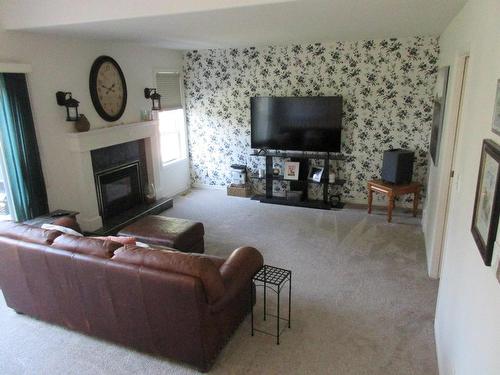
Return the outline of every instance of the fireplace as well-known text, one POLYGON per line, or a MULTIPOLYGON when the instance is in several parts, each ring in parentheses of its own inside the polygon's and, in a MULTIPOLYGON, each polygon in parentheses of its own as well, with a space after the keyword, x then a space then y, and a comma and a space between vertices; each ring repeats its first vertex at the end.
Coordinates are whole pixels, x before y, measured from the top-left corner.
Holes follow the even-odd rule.
POLYGON ((100 149, 92 150, 91 154, 99 213, 102 219, 104 224, 113 218, 127 211, 144 203, 144 194, 143 189, 148 180, 147 176, 146 167, 145 147, 144 140, 138 140, 130 142, 122 143, 100 149))
POLYGON ((100 214, 104 220, 117 215, 143 202, 143 195, 141 171, 141 165, 140 161, 135 161, 130 163, 95 173, 95 178, 99 208, 100 214))
MULTIPOLYGON (((85 132, 67 133, 63 147, 71 151, 71 158, 74 165, 74 173, 67 173, 67 179, 76 186, 64 198, 63 202, 67 207, 80 212, 78 220, 83 230, 87 233, 95 235, 109 235, 115 233, 124 226, 145 215, 152 214, 157 214, 173 206, 172 199, 164 197, 161 178, 162 173, 159 138, 159 124, 157 120, 104 127, 85 132), (143 202, 114 216, 105 219, 101 216, 102 194, 97 197, 99 191, 105 191, 106 198, 115 197, 119 200, 128 195, 130 191, 146 187, 150 183, 155 184, 157 200, 152 203, 143 202), (139 185, 134 183, 135 177, 125 177, 113 187, 107 189, 102 187, 98 188, 96 176, 127 166, 138 161, 142 164, 139 168, 142 181, 139 185)), ((107 199, 104 204, 113 202, 117 199, 107 199)), ((106 186, 109 181, 103 177, 102 181, 106 186)), ((128 199, 127 205, 131 203, 128 199)))

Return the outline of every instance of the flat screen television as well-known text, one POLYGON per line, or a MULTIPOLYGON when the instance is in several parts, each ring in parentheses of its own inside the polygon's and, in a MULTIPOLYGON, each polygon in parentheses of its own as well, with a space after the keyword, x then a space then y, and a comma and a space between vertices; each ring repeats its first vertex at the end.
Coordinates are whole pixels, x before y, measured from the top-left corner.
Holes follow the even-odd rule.
POLYGON ((323 96, 321 97, 251 97, 251 148, 261 149, 292 150, 327 152, 341 152, 342 96, 323 96))

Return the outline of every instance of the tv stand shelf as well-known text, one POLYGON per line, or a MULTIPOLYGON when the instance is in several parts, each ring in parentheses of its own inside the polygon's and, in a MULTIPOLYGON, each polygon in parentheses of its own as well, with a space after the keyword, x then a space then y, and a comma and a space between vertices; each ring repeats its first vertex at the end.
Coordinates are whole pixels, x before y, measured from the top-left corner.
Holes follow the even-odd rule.
MULTIPOLYGON (((333 182, 329 182, 329 168, 331 160, 345 160, 346 156, 339 153, 323 153, 301 152, 286 152, 262 150, 251 154, 251 156, 262 157, 266 157, 266 173, 265 177, 260 177, 256 175, 250 175, 251 179, 266 180, 266 195, 256 195, 252 199, 265 203, 288 205, 321 209, 331 209, 332 206, 329 200, 329 186, 342 186, 347 182, 343 179, 337 179, 333 182), (290 158, 291 161, 300 161, 299 176, 298 180, 293 180, 285 179, 283 175, 273 175, 273 158, 290 158), (302 196, 300 200, 296 199, 289 199, 285 197, 277 197, 273 196, 273 181, 290 181, 290 190, 302 191, 302 196), (321 181, 313 181, 308 178, 310 162, 311 159, 319 160, 323 160, 323 164, 324 172, 321 181), (322 185, 323 191, 323 200, 308 199, 308 188, 309 184, 317 184, 322 185)), ((342 208, 343 204, 340 200, 341 194, 331 195, 339 198, 338 202, 334 208, 342 208)))
MULTIPOLYGON (((336 185, 341 186, 345 184, 346 180, 342 179, 337 179, 333 182, 330 182, 326 180, 328 179, 323 179, 319 182, 311 180, 295 180, 285 179, 283 175, 273 175, 271 176, 272 180, 277 180, 294 182, 298 182, 316 184, 320 184, 327 183, 331 185, 336 185)), ((252 179, 265 180, 269 177, 260 177, 256 175, 251 175, 250 178, 252 179)))
POLYGON ((286 151, 282 152, 278 151, 274 151, 260 150, 262 151, 250 153, 250 156, 266 156, 287 158, 306 159, 323 159, 327 158, 330 160, 345 160, 348 155, 343 154, 339 153, 328 153, 322 152, 324 153, 310 152, 294 152, 286 151))

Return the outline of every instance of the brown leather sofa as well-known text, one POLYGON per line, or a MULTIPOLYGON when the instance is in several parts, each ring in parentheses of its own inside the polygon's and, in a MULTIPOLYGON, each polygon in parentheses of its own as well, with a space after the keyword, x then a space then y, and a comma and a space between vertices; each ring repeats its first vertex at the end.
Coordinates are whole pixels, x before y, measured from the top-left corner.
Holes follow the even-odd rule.
POLYGON ((107 241, 75 236, 20 224, 0 222, 0 286, 8 306, 20 313, 146 352, 171 358, 191 364, 203 371, 209 370, 219 352, 249 311, 251 304, 251 278, 264 262, 261 255, 255 248, 243 247, 236 250, 226 259, 203 255, 144 248, 107 241))

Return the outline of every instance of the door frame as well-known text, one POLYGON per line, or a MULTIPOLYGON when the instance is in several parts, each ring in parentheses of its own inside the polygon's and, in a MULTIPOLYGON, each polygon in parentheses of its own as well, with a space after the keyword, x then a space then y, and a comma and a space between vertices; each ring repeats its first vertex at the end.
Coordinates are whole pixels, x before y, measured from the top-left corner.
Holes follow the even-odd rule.
MULTIPOLYGON (((32 72, 32 68, 31 64, 25 64, 4 62, 0 61, 0 73, 22 73, 26 75, 27 80, 28 92, 30 103, 32 103, 31 96, 31 92, 29 82, 29 78, 28 74, 32 72)), ((3 156, 3 148, 0 143, 0 167, 4 182, 7 198, 7 202, 9 209, 9 213, 12 220, 17 220, 16 210, 12 199, 12 195, 9 181, 8 180, 6 170, 7 172, 7 168, 3 156)), ((32 112, 33 120, 35 120, 35 115, 32 107, 32 112)))
POLYGON ((464 99, 466 93, 467 75, 467 71, 469 63, 469 53, 465 52, 457 57, 455 61, 455 69, 453 77, 453 86, 451 91, 452 95, 450 98, 450 109, 448 121, 449 126, 444 127, 441 142, 445 141, 447 143, 441 145, 442 149, 442 154, 440 160, 443 166, 440 178, 441 187, 439 192, 440 198, 445 204, 439 206, 436 214, 441 220, 437 222, 435 234, 434 249, 429 270, 429 276, 436 278, 440 277, 442 260, 446 242, 446 237, 448 222, 448 214, 452 201, 453 187, 457 178, 455 171, 456 153, 460 136, 464 99))

